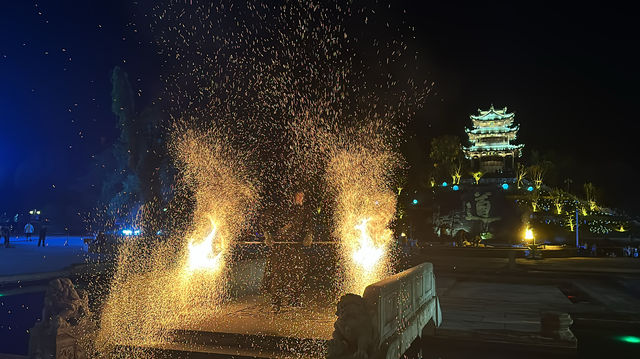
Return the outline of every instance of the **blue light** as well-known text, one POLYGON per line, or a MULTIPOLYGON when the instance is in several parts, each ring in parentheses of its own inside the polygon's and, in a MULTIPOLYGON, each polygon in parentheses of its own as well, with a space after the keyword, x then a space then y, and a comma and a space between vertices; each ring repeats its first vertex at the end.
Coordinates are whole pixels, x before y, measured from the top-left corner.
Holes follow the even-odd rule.
POLYGON ((442 185, 443 187, 447 187, 448 185, 448 183, 447 182, 443 182, 442 185))
POLYGON ((418 203, 418 200, 417 199, 413 199, 412 203, 415 205, 419 204, 418 203))
POLYGON ((527 189, 527 191, 531 192, 535 189, 531 186, 529 186, 527 189))
POLYGON ((133 231, 129 229, 123 229, 122 232, 123 235, 129 236, 133 234, 133 231))
POLYGON ((459 186, 457 185, 453 185, 452 187, 453 191, 457 191, 459 190, 459 186))
POLYGON ((138 229, 136 230, 134 230, 133 234, 135 235, 139 235, 140 234, 140 230, 138 229))
POLYGON ((507 183, 503 183, 505 184, 502 184, 502 188, 505 190, 508 190, 509 189, 509 185, 507 183))

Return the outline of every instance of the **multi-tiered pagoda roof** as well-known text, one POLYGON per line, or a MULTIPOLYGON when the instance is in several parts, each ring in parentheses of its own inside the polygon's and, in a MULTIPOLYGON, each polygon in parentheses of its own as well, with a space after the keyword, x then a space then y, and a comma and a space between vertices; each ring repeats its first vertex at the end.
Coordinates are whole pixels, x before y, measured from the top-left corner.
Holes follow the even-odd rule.
POLYGON ((495 109, 492 104, 489 110, 478 110, 478 114, 469 116, 473 123, 473 127, 465 129, 471 144, 472 145, 464 149, 467 158, 471 159, 475 157, 480 158, 486 156, 496 156, 503 157, 510 156, 517 157, 521 156, 521 151, 524 145, 520 144, 512 144, 516 139, 519 126, 514 124, 515 114, 507 112, 507 107, 500 109, 495 109))

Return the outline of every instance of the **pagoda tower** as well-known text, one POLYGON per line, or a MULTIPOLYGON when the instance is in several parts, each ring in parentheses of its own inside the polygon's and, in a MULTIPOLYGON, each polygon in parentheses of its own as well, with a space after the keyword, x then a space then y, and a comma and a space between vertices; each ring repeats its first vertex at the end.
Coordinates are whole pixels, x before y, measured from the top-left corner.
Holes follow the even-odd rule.
POLYGON ((472 169, 481 171, 485 173, 501 173, 511 171, 515 165, 515 158, 521 156, 524 145, 520 144, 512 144, 516 139, 519 126, 514 124, 514 113, 508 113, 506 106, 502 109, 495 109, 492 104, 489 110, 478 110, 478 115, 470 115, 474 127, 465 129, 469 139, 471 146, 463 148, 466 158, 470 160, 472 169))

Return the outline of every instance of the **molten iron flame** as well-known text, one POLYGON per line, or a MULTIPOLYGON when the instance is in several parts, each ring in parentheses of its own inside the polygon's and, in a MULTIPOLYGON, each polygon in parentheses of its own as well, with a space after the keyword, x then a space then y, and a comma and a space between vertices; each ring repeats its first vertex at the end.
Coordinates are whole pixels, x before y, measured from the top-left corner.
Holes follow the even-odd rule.
POLYGON ((355 263, 367 272, 373 271, 384 255, 385 250, 384 246, 376 246, 367 229, 367 225, 370 219, 369 217, 360 221, 362 222, 354 227, 360 232, 352 257, 355 263))
POLYGON ((217 226, 212 218, 210 218, 211 230, 207 236, 199 243, 196 244, 194 239, 190 239, 188 246, 188 259, 187 263, 188 271, 191 272, 205 270, 215 272, 219 271, 222 266, 224 251, 225 253, 226 246, 222 238, 218 237, 216 242, 217 226))

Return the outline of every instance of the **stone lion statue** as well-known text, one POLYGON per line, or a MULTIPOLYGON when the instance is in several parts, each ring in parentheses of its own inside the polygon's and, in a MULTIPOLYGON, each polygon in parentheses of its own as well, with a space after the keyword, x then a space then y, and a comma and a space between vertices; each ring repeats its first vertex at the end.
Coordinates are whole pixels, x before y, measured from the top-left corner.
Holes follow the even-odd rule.
POLYGON ((29 349, 29 357, 34 359, 58 357, 63 358, 86 358, 77 342, 78 338, 87 333, 91 327, 90 319, 91 315, 89 308, 87 292, 80 290, 76 290, 71 280, 67 278, 59 278, 50 281, 45 295, 42 321, 38 322, 31 330, 29 349))
POLYGON ((58 328, 65 328, 78 325, 82 320, 91 314, 89 309, 87 293, 83 290, 76 290, 71 280, 67 278, 59 278, 50 281, 44 298, 43 321, 49 321, 58 328))
POLYGON ((329 341, 327 359, 344 359, 348 358, 367 359, 376 358, 376 349, 374 343, 375 333, 371 318, 366 309, 364 300, 361 296, 354 294, 346 294, 341 297, 337 305, 337 310, 336 314, 338 317, 334 325, 333 338, 329 341))

